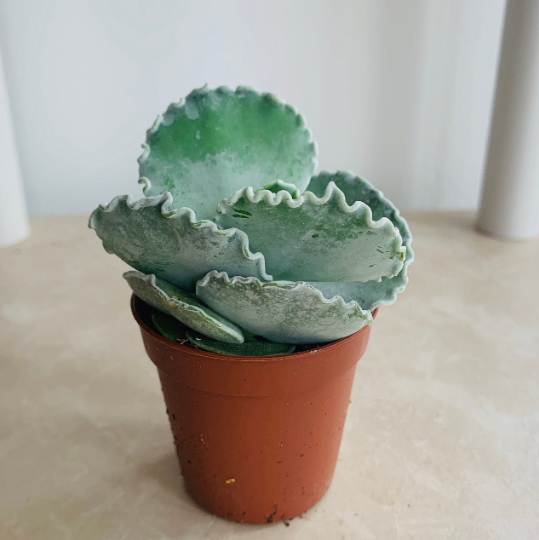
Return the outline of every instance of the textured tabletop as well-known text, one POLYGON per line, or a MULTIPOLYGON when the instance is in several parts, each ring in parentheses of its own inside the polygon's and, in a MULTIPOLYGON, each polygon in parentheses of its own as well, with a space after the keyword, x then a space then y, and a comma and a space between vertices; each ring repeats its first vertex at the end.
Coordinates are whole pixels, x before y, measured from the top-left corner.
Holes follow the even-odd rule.
POLYGON ((120 276, 126 265, 104 252, 94 233, 86 228, 86 217, 34 217, 32 237, 17 246, 0 250, 0 532, 1 540, 120 540, 214 539, 429 540, 538 539, 539 524, 539 241, 507 243, 476 234, 470 213, 409 214, 417 261, 410 267, 410 286, 392 307, 382 308, 374 324, 369 349, 358 365, 339 461, 331 489, 317 507, 288 523, 259 526, 232 524, 203 512, 189 499, 183 488, 155 368, 145 356, 138 329, 129 311, 130 290, 120 276))

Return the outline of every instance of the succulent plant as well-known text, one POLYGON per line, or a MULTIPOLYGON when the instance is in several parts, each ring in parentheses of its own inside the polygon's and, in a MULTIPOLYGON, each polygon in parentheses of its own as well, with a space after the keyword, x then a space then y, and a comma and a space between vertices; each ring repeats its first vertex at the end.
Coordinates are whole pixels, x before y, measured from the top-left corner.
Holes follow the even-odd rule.
POLYGON ((348 172, 314 174, 316 166, 316 147, 301 115, 271 94, 261 94, 247 87, 209 89, 205 87, 194 91, 157 118, 147 135, 139 165, 145 198, 135 201, 129 196, 118 196, 105 206, 99 206, 90 216, 89 227, 95 230, 107 251, 117 255, 135 269, 123 275, 137 296, 157 310, 152 318, 156 330, 173 341, 189 342, 205 350, 235 355, 270 355, 291 353, 296 345, 325 343, 347 336, 372 323, 372 313, 378 306, 391 304, 407 285, 407 268, 413 259, 410 230, 394 205, 368 182, 348 172))

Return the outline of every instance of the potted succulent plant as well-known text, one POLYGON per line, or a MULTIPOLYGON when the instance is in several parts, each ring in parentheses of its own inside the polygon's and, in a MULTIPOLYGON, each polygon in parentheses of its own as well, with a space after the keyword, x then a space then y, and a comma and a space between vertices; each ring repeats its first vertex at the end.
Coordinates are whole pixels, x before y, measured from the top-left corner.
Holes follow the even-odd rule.
POLYGON ((212 90, 201 88, 167 109, 148 131, 139 165, 145 198, 135 202, 128 196, 120 196, 93 211, 89 222, 108 252, 114 253, 135 269, 123 274, 134 293, 131 310, 140 326, 145 348, 158 370, 186 489, 206 509, 227 519, 258 524, 289 519, 313 506, 328 489, 334 470, 356 364, 367 346, 371 323, 379 305, 391 304, 407 284, 407 268, 413 258, 409 228, 393 204, 367 182, 347 172, 316 174, 316 147, 302 117, 271 94, 260 94, 244 86, 233 90, 223 87, 212 90))

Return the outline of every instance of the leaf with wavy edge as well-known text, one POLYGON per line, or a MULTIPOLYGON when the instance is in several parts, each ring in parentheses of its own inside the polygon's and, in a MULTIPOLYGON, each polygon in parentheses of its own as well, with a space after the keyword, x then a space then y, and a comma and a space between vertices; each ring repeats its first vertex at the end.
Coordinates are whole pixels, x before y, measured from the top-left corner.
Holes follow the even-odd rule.
POLYGON ((265 270, 264 255, 249 251, 249 241, 245 233, 236 229, 220 230, 216 224, 207 220, 197 221, 194 212, 187 208, 176 210, 172 207, 172 196, 168 193, 162 196, 134 201, 128 196, 118 196, 108 205, 99 207, 91 214, 88 227, 94 229, 103 242, 105 249, 116 254, 132 267, 147 274, 151 273, 184 289, 194 291, 196 281, 201 278, 209 271, 215 269, 229 272, 233 275, 252 276, 265 280, 273 279, 265 270))
POLYGON ((372 310, 381 305, 390 305, 396 300, 397 294, 403 292, 408 282, 407 269, 415 257, 411 247, 412 237, 406 221, 401 217, 396 207, 368 182, 348 172, 339 172, 334 174, 323 172, 311 179, 308 189, 319 196, 324 193, 329 183, 334 182, 344 194, 349 205, 354 204, 357 200, 367 204, 372 209, 373 219, 377 220, 384 217, 390 220, 399 231, 406 249, 406 255, 402 269, 397 276, 391 278, 383 277, 381 281, 357 282, 322 283, 313 281, 312 285, 322 291, 328 299, 338 294, 346 301, 356 300, 363 309, 372 310))
POLYGON ((295 185, 290 183, 286 183, 278 179, 277 181, 263 187, 255 191, 256 194, 260 191, 265 190, 271 191, 273 193, 277 193, 280 191, 287 191, 291 195, 293 199, 297 199, 301 196, 301 192, 295 185))
POLYGON ((249 185, 257 188, 279 179, 293 182, 303 191, 316 167, 316 147, 302 117, 290 106, 283 103, 271 94, 261 94, 247 87, 238 87, 235 92, 224 86, 211 91, 205 87, 193 91, 184 99, 170 105, 166 112, 158 117, 147 135, 143 153, 139 160, 140 183, 144 184, 144 195, 151 196, 171 192, 177 204, 194 209, 200 218, 211 219, 219 202, 242 187, 249 185))
POLYGON ((146 275, 137 271, 127 271, 123 276, 135 294, 142 300, 156 309, 175 318, 190 328, 208 337, 218 340, 231 343, 243 343, 244 336, 240 328, 203 304, 193 295, 185 292, 171 284, 157 278, 153 275, 146 275))
POLYGON ((345 303, 342 298, 326 299, 321 292, 304 282, 292 283, 262 283, 257 278, 228 277, 227 273, 212 271, 197 283, 197 296, 213 309, 248 331, 279 343, 305 344, 329 342, 353 334, 365 325, 372 323, 372 313, 362 310, 356 302, 345 303))
POLYGON ((295 349, 295 345, 277 343, 266 341, 246 341, 242 344, 236 344, 226 343, 208 338, 195 332, 187 330, 186 336, 189 342, 201 349, 220 354, 236 356, 269 356, 284 355, 292 353, 295 349))
POLYGON ((251 246, 263 252, 267 266, 276 280, 304 281, 368 281, 386 276, 393 277, 402 269, 405 252, 399 232, 385 216, 373 222, 371 209, 361 201, 349 206, 343 193, 333 182, 329 182, 323 195, 319 197, 308 191, 295 200, 287 191, 280 191, 276 194, 264 189, 255 193, 251 187, 240 190, 229 199, 222 201, 218 207, 216 221, 220 226, 241 228, 249 237, 251 246))

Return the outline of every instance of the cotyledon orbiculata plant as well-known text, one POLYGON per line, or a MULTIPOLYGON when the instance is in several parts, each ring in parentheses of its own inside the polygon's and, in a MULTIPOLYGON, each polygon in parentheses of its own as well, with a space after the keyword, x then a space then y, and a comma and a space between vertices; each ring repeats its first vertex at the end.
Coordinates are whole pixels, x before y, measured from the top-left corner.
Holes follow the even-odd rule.
POLYGON ((325 343, 347 336, 371 323, 374 308, 392 303, 407 284, 407 268, 413 259, 410 230, 394 205, 368 182, 348 172, 314 174, 316 163, 316 146, 300 114, 270 94, 261 94, 247 87, 208 89, 204 86, 168 108, 148 131, 139 165, 145 198, 135 201, 128 196, 115 197, 107 206, 99 206, 90 217, 89 226, 94 229, 108 252, 114 253, 135 269, 123 275, 137 296, 156 309, 152 322, 165 337, 175 340, 181 337, 206 350, 233 355, 267 355, 291 353, 297 344, 325 343))

